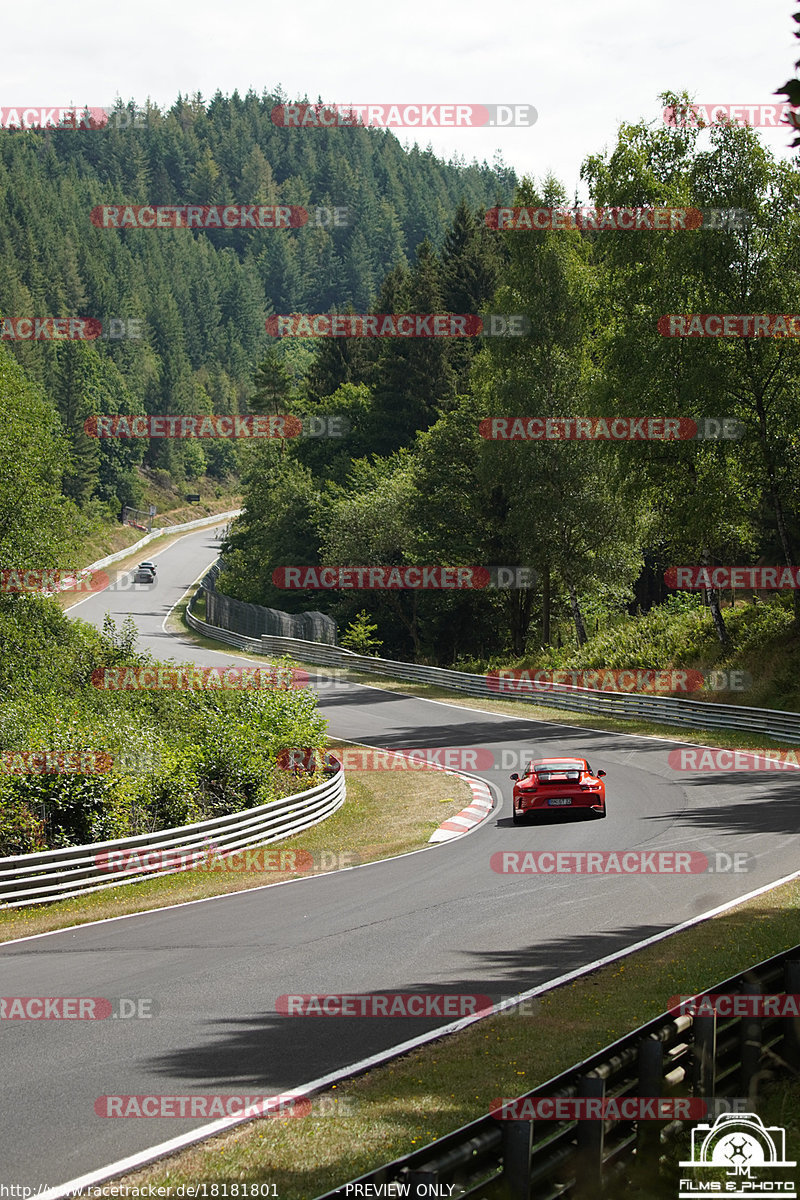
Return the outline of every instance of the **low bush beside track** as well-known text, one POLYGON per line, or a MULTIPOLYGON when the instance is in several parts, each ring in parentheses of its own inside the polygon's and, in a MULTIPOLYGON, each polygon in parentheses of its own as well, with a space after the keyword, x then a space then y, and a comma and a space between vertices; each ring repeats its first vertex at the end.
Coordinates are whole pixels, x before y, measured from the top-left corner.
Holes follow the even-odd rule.
POLYGON ((278 751, 290 746, 322 747, 326 728, 311 689, 291 687, 289 666, 277 663, 274 685, 265 690, 109 691, 93 686, 92 673, 103 668, 154 666, 153 660, 135 651, 135 630, 128 623, 119 631, 109 618, 102 634, 83 622, 66 619, 52 599, 0 597, 0 857, 119 838, 181 825, 263 804, 298 790, 295 778, 275 765, 278 751), (74 766, 89 751, 103 766, 87 772, 74 766))

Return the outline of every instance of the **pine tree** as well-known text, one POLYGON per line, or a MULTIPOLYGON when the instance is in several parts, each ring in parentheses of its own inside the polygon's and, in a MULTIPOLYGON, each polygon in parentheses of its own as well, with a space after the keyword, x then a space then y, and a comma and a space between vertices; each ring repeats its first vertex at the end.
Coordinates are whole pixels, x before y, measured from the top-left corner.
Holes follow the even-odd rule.
POLYGON ((63 423, 70 452, 70 462, 64 473, 62 488, 65 495, 79 504, 84 504, 95 490, 99 480, 100 451, 97 438, 86 435, 84 421, 100 412, 100 364, 96 352, 91 348, 79 342, 63 342, 56 349, 56 371, 52 393, 63 423))

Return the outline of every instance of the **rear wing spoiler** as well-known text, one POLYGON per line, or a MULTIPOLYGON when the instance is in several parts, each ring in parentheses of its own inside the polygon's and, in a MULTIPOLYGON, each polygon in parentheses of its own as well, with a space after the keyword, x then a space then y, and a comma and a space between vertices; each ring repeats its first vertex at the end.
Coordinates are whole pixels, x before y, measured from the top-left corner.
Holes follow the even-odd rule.
POLYGON ((582 774, 581 770, 560 770, 556 771, 539 771, 535 772, 538 780, 544 783, 563 780, 570 782, 579 782, 582 774))

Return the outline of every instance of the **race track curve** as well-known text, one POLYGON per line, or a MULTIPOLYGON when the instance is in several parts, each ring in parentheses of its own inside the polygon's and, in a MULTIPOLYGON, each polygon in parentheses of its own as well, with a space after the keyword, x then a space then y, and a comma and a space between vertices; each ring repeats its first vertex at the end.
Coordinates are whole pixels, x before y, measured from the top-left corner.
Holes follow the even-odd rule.
MULTIPOLYGON (((95 1116, 94 1101, 102 1095, 285 1091, 442 1024, 442 1019, 321 1019, 278 1016, 274 1000, 283 993, 420 991, 512 995, 619 949, 795 871, 800 798, 791 774, 679 774, 667 765, 668 751, 681 743, 491 714, 349 683, 319 693, 332 736, 383 747, 484 747, 494 751, 580 754, 607 772, 608 817, 605 821, 553 819, 534 828, 511 825, 509 769, 478 771, 503 797, 490 819, 463 838, 391 861, 0 945, 0 996, 153 997, 159 1013, 152 1021, 2 1021, 0 1030, 5 1108, 0 1137, 0 1182, 53 1187, 205 1123, 182 1119, 116 1120, 95 1116), (502 875, 489 868, 493 852, 513 849, 747 852, 747 874, 645 875, 502 875)), ((200 649, 163 631, 164 616, 217 554, 214 529, 188 534, 160 555, 148 548, 159 568, 155 587, 113 588, 82 601, 70 614, 100 626, 107 610, 118 620, 133 612, 143 647, 162 658, 216 665, 237 661, 224 652, 200 649)))

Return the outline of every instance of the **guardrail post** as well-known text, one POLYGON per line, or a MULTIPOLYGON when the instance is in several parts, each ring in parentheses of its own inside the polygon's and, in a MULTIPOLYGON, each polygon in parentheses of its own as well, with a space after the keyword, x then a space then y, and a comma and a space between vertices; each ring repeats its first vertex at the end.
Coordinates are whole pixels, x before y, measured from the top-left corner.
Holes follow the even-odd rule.
MULTIPOLYGON (((796 1069, 800 1068, 800 1017, 784 1016, 781 1021, 783 1034, 780 1053, 785 1061, 792 1067, 796 1069)), ((787 995, 800 996, 800 959, 787 959, 784 963, 784 988, 787 995)))
POLYGON ((531 1200, 531 1160, 533 1144, 533 1120, 528 1120, 502 1121, 503 1184, 507 1184, 509 1200, 531 1200))
POLYGON ((694 1097, 713 1100, 716 1094, 716 1063, 717 1017, 715 1012, 711 1015, 695 1016, 692 1024, 693 1042, 692 1092, 694 1097))
POLYGON ((407 1194, 410 1200, 418 1196, 432 1197, 437 1196, 439 1180, 439 1171, 436 1166, 432 1165, 428 1167, 424 1166, 415 1170, 409 1170, 406 1177, 407 1182, 411 1187, 407 1194), (418 1192, 418 1184, 421 1190, 418 1192))
MULTIPOLYGON (((604 1147, 605 1122, 602 1118, 579 1120, 577 1127, 577 1153, 576 1174, 579 1195, 596 1198, 601 1188, 604 1147)), ((581 1077, 578 1084, 578 1097, 582 1099, 594 1099, 605 1100, 605 1080, 592 1072, 581 1077)))
MULTIPOLYGON (((637 1094, 644 1098, 657 1098, 661 1096, 663 1083, 663 1062, 664 1054, 662 1042, 652 1037, 646 1037, 640 1043, 638 1049, 638 1083, 637 1094)), ((657 1160, 660 1148, 660 1128, 657 1122, 641 1119, 637 1124, 636 1143, 636 1151, 637 1165, 648 1168, 657 1160)))
MULTIPOLYGON (((742 1095, 749 1097, 756 1088, 761 1064, 762 1046, 762 1019, 757 1016, 745 1016, 740 1019, 739 1027, 741 1054, 741 1077, 742 1095)), ((745 981, 742 987, 743 996, 758 996, 763 993, 760 983, 745 981)))

